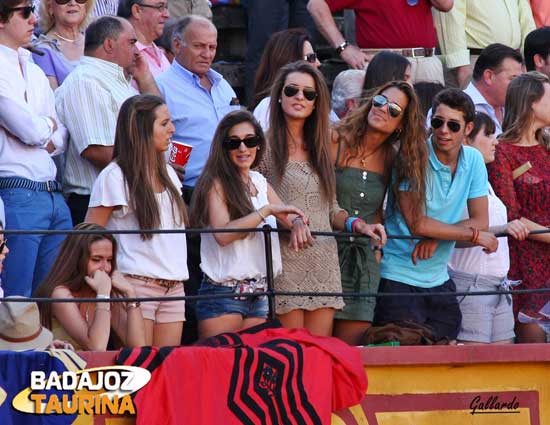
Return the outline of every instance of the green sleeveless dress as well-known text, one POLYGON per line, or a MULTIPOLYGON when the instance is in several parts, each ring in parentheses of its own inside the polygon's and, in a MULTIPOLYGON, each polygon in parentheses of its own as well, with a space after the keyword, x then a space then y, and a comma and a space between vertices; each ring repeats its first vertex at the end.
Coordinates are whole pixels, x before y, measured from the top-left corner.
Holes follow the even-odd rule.
MULTIPOLYGON (((352 216, 361 218, 370 224, 374 224, 376 211, 382 206, 386 190, 386 183, 382 174, 353 167, 335 167, 337 198, 338 204, 352 216)), ((343 292, 363 292, 374 293, 378 292, 380 277, 380 267, 371 248, 369 239, 348 237, 349 238, 337 238, 339 259, 343 292)), ((345 298, 345 306, 343 310, 336 312, 335 318, 345 320, 373 321, 376 299, 372 297, 361 298, 345 298)), ((336 163, 338 165, 340 154, 340 147, 339 145, 336 163)))

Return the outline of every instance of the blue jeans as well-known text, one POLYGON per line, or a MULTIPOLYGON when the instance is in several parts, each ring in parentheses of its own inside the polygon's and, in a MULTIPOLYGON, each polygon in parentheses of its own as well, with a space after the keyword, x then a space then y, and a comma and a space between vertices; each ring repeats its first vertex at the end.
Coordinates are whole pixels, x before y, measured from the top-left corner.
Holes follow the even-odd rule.
MULTIPOLYGON (((267 296, 261 296, 257 297, 251 297, 243 300, 234 298, 226 298, 204 299, 198 300, 196 305, 197 317, 198 320, 204 320, 217 317, 228 314, 239 314, 244 318, 267 318, 269 310, 267 296)), ((216 285, 203 281, 198 292, 199 295, 211 295, 230 294, 234 293, 234 288, 230 287, 225 287, 216 285)))
MULTIPOLYGON (((28 235, 11 235, 7 237, 10 251, 4 262, 4 270, 2 276, 2 284, 6 296, 17 295, 29 297, 45 278, 57 257, 60 246, 66 235, 50 235, 30 234, 28 235)), ((0 196, 5 204, 6 224, 6 230, 68 230, 73 228, 69 209, 61 193, 20 189, 0 189, 0 196)))

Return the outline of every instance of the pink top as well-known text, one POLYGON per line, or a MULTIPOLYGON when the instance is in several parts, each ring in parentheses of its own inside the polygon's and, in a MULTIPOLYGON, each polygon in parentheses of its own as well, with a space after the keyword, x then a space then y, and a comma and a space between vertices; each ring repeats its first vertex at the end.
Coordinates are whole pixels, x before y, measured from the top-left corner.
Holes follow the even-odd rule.
MULTIPOLYGON (((148 46, 141 43, 142 42, 136 41, 136 46, 143 55, 148 64, 153 77, 156 77, 163 72, 168 69, 171 65, 164 53, 164 49, 155 45, 155 42, 148 46)), ((136 81, 132 81, 132 86, 138 90, 138 87, 136 81)))
POLYGON ((543 26, 550 26, 550 2, 547 0, 530 0, 532 10, 537 29, 543 26))

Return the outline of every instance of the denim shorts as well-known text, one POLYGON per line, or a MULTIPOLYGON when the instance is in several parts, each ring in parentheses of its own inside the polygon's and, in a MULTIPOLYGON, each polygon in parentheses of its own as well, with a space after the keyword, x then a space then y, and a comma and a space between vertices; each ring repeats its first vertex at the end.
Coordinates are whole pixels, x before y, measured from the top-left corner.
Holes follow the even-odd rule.
MULTIPOLYGON (((196 309, 198 320, 205 320, 229 314, 239 314, 244 318, 267 318, 268 314, 268 303, 267 296, 260 296, 256 297, 252 297, 242 300, 234 298, 201 299, 197 300, 196 309)), ((198 292, 199 295, 209 295, 234 294, 234 288, 214 285, 203 280, 198 292)))

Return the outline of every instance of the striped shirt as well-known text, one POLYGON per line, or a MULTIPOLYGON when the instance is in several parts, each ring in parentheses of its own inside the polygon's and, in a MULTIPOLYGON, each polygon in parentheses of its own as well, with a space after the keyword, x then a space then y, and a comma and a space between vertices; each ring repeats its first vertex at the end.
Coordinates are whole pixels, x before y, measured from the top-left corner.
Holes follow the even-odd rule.
POLYGON ((117 14, 119 0, 96 0, 95 3, 94 8, 92 12, 92 18, 98 18, 107 15, 116 16, 117 14))
POLYGON ((70 137, 68 146, 64 179, 64 192, 85 195, 89 195, 94 182, 101 170, 96 167, 90 162, 81 157, 82 152, 90 145, 113 146, 118 112, 123 102, 130 97, 138 94, 125 76, 122 68, 114 63, 87 56, 83 56, 80 63, 56 91, 56 108, 60 119, 68 128, 70 137))

